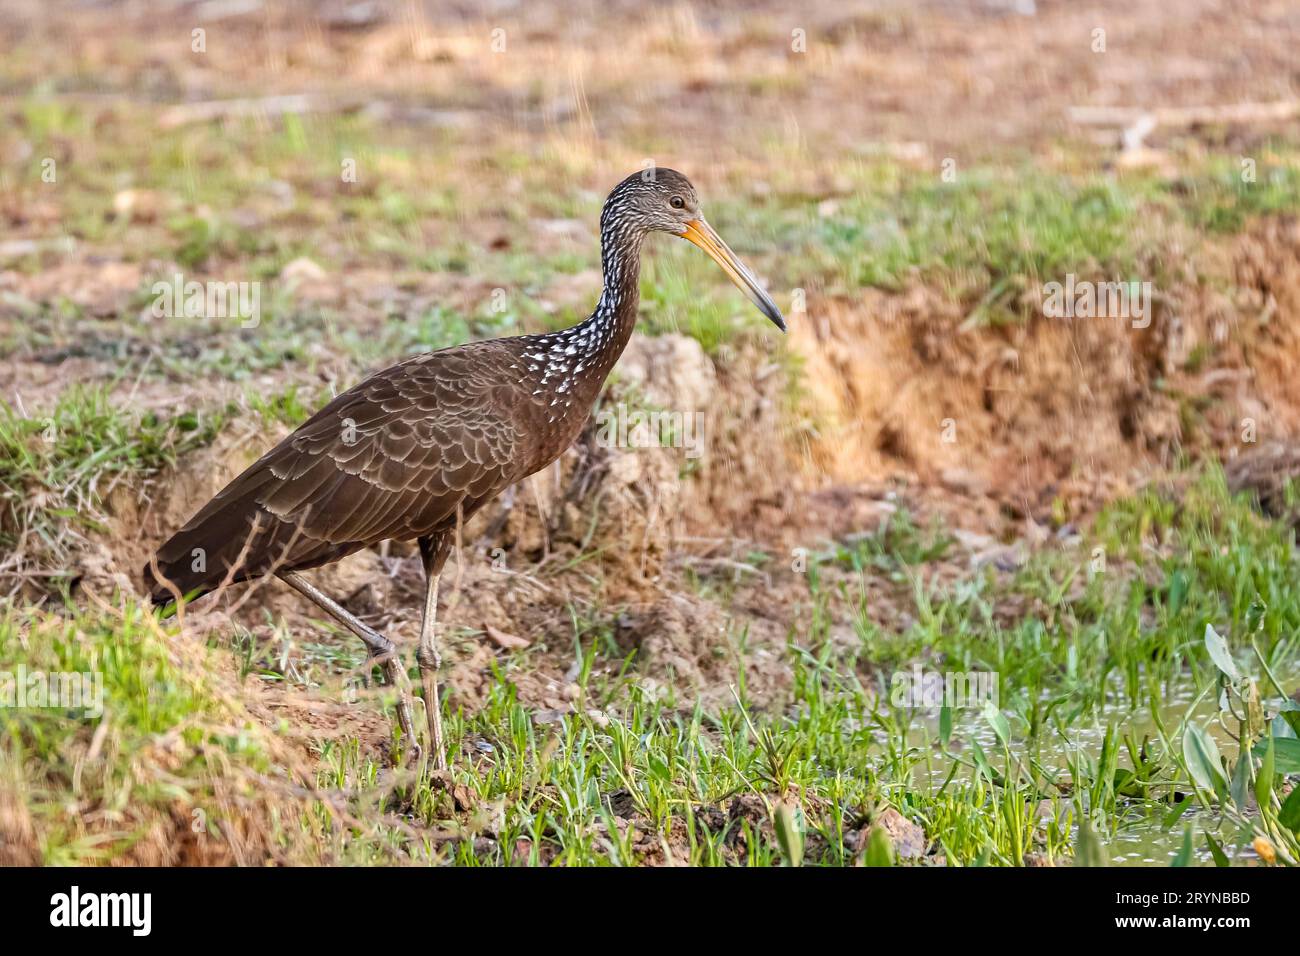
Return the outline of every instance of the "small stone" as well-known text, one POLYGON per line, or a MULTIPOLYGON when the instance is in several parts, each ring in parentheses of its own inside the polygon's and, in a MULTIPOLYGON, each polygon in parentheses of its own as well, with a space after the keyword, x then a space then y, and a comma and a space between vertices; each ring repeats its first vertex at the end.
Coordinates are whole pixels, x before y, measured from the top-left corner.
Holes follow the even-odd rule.
POLYGON ((502 631, 490 625, 485 625, 484 630, 487 637, 500 648, 504 650, 520 649, 529 647, 531 642, 526 639, 502 631))
POLYGON ((286 283, 309 283, 323 281, 327 276, 325 270, 318 264, 309 258, 300 257, 286 264, 281 270, 279 278, 286 283))
POLYGON ((914 859, 922 857, 926 852, 927 842, 923 829, 909 820, 894 808, 890 807, 880 814, 870 826, 864 830, 859 841, 860 846, 867 846, 872 832, 877 827, 881 827, 893 845, 895 857, 899 859, 914 859))
POLYGON ((164 205, 162 198, 159 194, 150 190, 136 189, 127 189, 119 191, 114 197, 113 204, 115 217, 130 222, 152 222, 157 219, 164 205))

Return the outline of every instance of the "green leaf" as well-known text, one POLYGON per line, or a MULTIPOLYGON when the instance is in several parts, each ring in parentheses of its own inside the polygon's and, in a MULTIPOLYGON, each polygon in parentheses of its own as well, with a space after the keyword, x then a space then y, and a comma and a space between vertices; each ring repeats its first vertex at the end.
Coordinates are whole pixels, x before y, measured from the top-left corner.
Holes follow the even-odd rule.
POLYGON ((1182 845, 1170 866, 1182 868, 1191 865, 1193 854, 1193 841, 1192 826, 1185 827, 1182 845))
POLYGON ((1221 761, 1217 745, 1205 729, 1194 725, 1188 725, 1184 734, 1183 745, 1183 757, 1192 781, 1202 789, 1222 798, 1226 789, 1227 782, 1223 775, 1221 761))
POLYGON ((1251 757, 1249 751, 1240 753, 1233 770, 1230 787, 1230 792, 1234 805, 1240 810, 1245 811, 1250 782, 1250 769, 1251 757))
POLYGON ((983 749, 978 742, 972 739, 971 742, 971 755, 978 771, 986 777, 990 784, 997 784, 997 775, 989 762, 983 749))
POLYGON ((1234 682, 1240 680, 1240 673, 1223 638, 1207 623, 1205 628, 1204 643, 1211 659, 1218 669, 1234 682))
POLYGON ((1255 791, 1257 803, 1261 810, 1266 810, 1269 806, 1275 775, 1275 764, 1273 739, 1270 734, 1267 743, 1261 765, 1256 778, 1255 791))
POLYGON ((1253 634, 1260 628, 1268 607, 1257 598, 1248 607, 1245 619, 1247 634, 1253 634))
MULTIPOLYGON (((1285 774, 1300 773, 1300 739, 1292 737, 1272 737, 1271 742, 1275 752, 1275 772, 1285 774)), ((1254 755, 1262 759, 1267 745, 1266 742, 1259 742, 1254 749, 1254 755)))
POLYGON ((1282 736, 1296 738, 1300 737, 1300 713, 1284 713, 1275 718, 1274 723, 1280 722, 1287 725, 1287 730, 1282 736))
POLYGON ((1271 721, 1270 729, 1275 738, 1282 739, 1297 739, 1296 723, 1300 723, 1300 714, 1292 712, 1280 714, 1271 721))
POLYGON ((803 836, 798 825, 796 809, 789 804, 784 802, 777 805, 774 815, 774 825, 778 843, 787 862, 792 867, 798 867, 802 865, 804 850, 803 836))
POLYGON ((1083 818, 1079 824, 1075 850, 1075 867, 1103 867, 1109 865, 1106 850, 1087 819, 1083 818))
POLYGON ((1300 834, 1300 786, 1296 786, 1282 804, 1278 819, 1280 824, 1293 832, 1300 834))
POLYGON ((1178 802, 1164 818, 1163 823, 1163 828, 1167 830, 1171 828, 1194 803, 1194 799, 1190 797, 1186 797, 1178 802))
POLYGON ((941 745, 946 746, 951 738, 952 728, 952 710, 950 706, 945 704, 941 708, 940 713, 939 732, 941 745))
POLYGON ((894 850, 891 840, 882 826, 873 825, 870 832, 863 860, 865 866, 872 867, 890 867, 894 865, 894 850))
POLYGON ((1204 836, 1216 866, 1223 868, 1230 867, 1230 862, 1219 843, 1208 833, 1204 836))
POLYGON ((991 726, 997 737, 1004 747, 1008 747, 1010 742, 1010 730, 1008 722, 1005 717, 998 709, 991 700, 985 702, 982 715, 991 726))
POLYGON ((1188 580, 1186 575, 1182 570, 1177 570, 1170 576, 1168 592, 1169 612, 1170 617, 1176 616, 1183 607, 1188 590, 1188 580))

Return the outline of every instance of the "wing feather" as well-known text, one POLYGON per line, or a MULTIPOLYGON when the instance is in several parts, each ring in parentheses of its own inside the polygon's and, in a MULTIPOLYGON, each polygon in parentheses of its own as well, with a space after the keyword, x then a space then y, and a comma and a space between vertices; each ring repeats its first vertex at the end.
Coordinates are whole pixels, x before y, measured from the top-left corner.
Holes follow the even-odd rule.
POLYGON ((514 413, 518 399, 506 376, 512 354, 498 342, 474 344, 422 355, 390 367, 336 397, 220 492, 158 551, 159 568, 184 591, 213 586, 236 564, 234 581, 254 577, 276 567, 308 567, 389 538, 410 539, 445 529, 462 509, 466 514, 527 473, 535 439, 524 432, 514 413), (208 549, 216 558, 205 573, 189 570, 189 556, 195 547, 208 549), (249 545, 241 563, 237 558, 245 541, 249 545))

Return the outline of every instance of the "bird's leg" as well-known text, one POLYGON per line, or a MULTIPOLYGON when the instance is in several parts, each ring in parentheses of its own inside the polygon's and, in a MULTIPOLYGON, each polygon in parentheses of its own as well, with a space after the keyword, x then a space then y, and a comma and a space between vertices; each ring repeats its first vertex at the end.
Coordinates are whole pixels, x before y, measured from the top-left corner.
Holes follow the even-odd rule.
POLYGON ((441 662, 436 636, 436 620, 439 577, 449 553, 451 541, 444 535, 418 539, 426 580, 426 593, 417 656, 420 673, 431 747, 436 770, 447 770, 447 763, 443 739, 441 709, 438 688, 438 672, 441 662))
POLYGON ((386 680, 398 690, 397 714, 399 725, 405 738, 412 746, 416 745, 408 682, 405 670, 401 665, 395 646, 387 637, 370 627, 296 572, 286 570, 278 572, 280 578, 337 620, 366 644, 375 660, 383 667, 386 680))

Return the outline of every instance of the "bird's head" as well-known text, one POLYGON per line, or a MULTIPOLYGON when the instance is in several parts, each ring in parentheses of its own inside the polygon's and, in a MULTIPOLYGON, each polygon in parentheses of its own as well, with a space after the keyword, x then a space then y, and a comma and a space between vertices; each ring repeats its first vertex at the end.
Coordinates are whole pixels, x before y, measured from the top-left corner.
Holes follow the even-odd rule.
POLYGON ((683 238, 699 247, 713 259, 770 321, 783 331, 787 329, 782 314, 749 268, 745 266, 703 217, 695 188, 683 174, 668 168, 654 167, 629 176, 612 191, 604 206, 601 221, 603 240, 628 230, 634 233, 665 232, 683 238))

